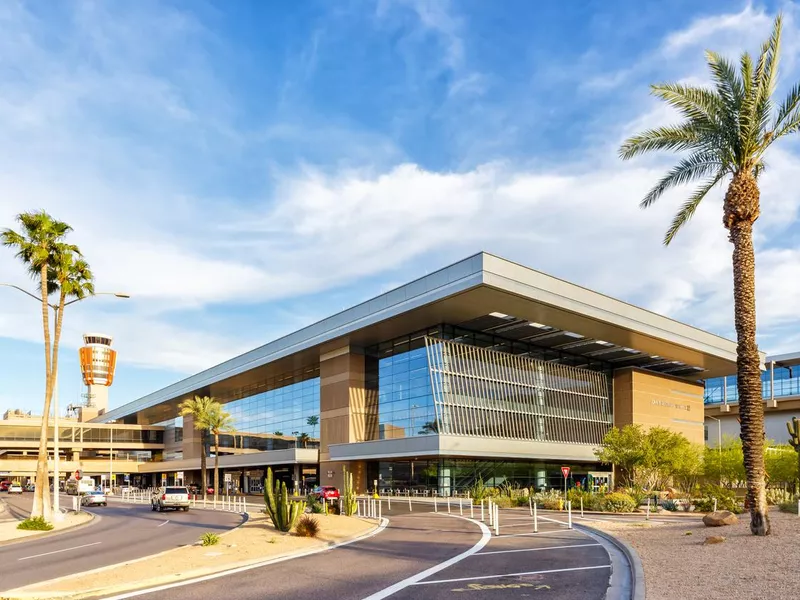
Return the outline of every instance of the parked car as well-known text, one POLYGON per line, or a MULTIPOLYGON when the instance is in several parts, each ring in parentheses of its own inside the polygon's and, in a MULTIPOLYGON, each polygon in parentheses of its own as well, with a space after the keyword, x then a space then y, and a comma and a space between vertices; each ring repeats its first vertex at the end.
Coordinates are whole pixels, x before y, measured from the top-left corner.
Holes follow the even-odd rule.
POLYGON ((331 486, 316 486, 309 495, 309 496, 317 499, 321 501, 329 499, 338 499, 340 496, 339 490, 335 487, 331 486))
POLYGON ((101 491, 91 491, 81 496, 80 502, 82 506, 107 506, 107 499, 105 494, 101 491))
POLYGON ((159 488, 151 500, 151 506, 152 510, 162 512, 169 507, 178 510, 188 511, 190 505, 189 492, 187 488, 182 486, 168 486, 159 488))
POLYGON ((22 494, 23 490, 22 485, 18 482, 12 482, 8 488, 8 492, 9 494, 13 493, 22 494))
POLYGON ((7 480, 2 480, 4 481, 0 481, 0 492, 8 492, 8 490, 11 485, 11 481, 7 480))
POLYGON ((35 484, 33 483, 29 483, 24 487, 24 491, 29 492, 34 492, 35 490, 35 484))

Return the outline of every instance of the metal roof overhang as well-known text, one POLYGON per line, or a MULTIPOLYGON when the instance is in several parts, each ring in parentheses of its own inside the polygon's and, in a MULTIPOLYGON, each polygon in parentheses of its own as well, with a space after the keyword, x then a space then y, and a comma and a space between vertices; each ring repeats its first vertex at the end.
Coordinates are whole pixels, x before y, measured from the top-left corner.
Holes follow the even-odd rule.
POLYGON ((159 413, 170 419, 178 402, 192 394, 224 395, 226 391, 245 386, 292 371, 317 367, 319 359, 319 346, 335 340, 358 346, 371 345, 442 323, 465 326, 571 353, 606 360, 616 368, 635 366, 694 380, 735 373, 736 347, 735 342, 489 254, 480 253, 253 350, 102 415, 96 421, 106 422, 144 411, 151 423, 159 413))

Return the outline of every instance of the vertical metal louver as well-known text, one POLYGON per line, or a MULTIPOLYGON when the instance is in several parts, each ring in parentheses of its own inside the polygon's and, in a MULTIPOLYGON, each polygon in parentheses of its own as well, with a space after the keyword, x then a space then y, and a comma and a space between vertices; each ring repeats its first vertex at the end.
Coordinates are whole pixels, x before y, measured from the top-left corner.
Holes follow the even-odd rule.
POLYGON ((435 338, 425 337, 436 418, 442 434, 589 444, 599 444, 612 423, 609 377, 603 373, 435 338))

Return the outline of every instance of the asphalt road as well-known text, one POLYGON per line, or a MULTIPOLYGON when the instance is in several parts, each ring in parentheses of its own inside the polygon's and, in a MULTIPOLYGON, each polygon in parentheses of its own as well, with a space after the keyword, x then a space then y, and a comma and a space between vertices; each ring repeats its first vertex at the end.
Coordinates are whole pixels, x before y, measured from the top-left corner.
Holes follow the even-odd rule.
POLYGON ((260 600, 267 597, 311 597, 344 600, 379 600, 383 598, 410 600, 434 600, 457 597, 526 598, 545 598, 555 600, 599 600, 605 597, 611 573, 611 560, 605 549, 594 539, 559 522, 542 520, 536 534, 527 511, 501 511, 500 536, 491 536, 475 522, 442 512, 435 514, 418 505, 412 514, 401 503, 393 503, 393 512, 384 505, 383 515, 390 518, 390 524, 383 532, 367 539, 322 553, 176 587, 156 590, 135 597, 150 600, 168 597, 172 600, 204 600, 221 597, 237 600, 260 600), (475 552, 463 557, 470 549, 475 552))
MULTIPOLYGON (((107 506, 87 509, 96 515, 93 523, 75 530, 0 546, 0 592, 26 585, 146 556, 195 542, 206 531, 224 531, 240 524, 243 518, 237 513, 203 510, 152 512, 149 505, 112 503, 107 506)), ((29 513, 33 494, 26 493, 18 496, 2 495, 11 510, 29 513)), ((62 495, 61 506, 71 506, 72 498, 62 495)))

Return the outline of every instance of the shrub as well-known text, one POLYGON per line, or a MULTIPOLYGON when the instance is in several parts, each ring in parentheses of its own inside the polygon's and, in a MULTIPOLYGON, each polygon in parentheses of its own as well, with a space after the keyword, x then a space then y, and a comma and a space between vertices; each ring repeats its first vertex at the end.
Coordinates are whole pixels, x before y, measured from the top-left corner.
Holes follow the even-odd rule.
POLYGON ((673 499, 668 499, 663 502, 662 505, 665 510, 672 512, 677 512, 680 508, 680 507, 677 501, 673 499))
POLYGON ((795 514, 798 514, 798 503, 796 499, 790 500, 783 502, 779 503, 779 510, 783 512, 787 512, 795 514))
POLYGON ((580 509, 582 499, 583 503, 584 510, 597 511, 603 510, 602 501, 602 496, 589 491, 575 488, 569 490, 567 496, 568 500, 572 502, 572 509, 576 510, 580 509))
POLYGON ((482 478, 477 479, 469 489, 469 494, 474 504, 480 504, 481 500, 485 499, 487 495, 487 489, 485 486, 482 478))
POLYGON ((560 510, 564 507, 563 500, 563 496, 561 492, 552 488, 551 490, 540 492, 533 495, 533 501, 535 502, 541 507, 548 510, 560 510))
POLYGON ((317 498, 312 496, 308 498, 307 503, 308 508, 309 508, 311 513, 320 514, 325 513, 325 507, 321 501, 317 498))
POLYGON ((497 505, 501 508, 511 508, 518 505, 516 503, 516 499, 511 498, 503 495, 500 495, 492 498, 492 502, 497 505))
POLYGON ((613 492, 605 495, 603 499, 603 509, 608 512, 622 513, 623 512, 634 512, 638 507, 636 500, 629 495, 623 492, 613 492))
POLYGON ((530 496, 525 495, 525 496, 520 495, 513 498, 513 504, 518 507, 528 506, 529 504, 530 496))
POLYGON ((702 512, 710 512, 714 510, 714 503, 716 498, 717 510, 727 510, 737 514, 742 512, 741 506, 735 494, 732 490, 718 486, 719 485, 705 484, 700 491, 700 497, 693 501, 697 511, 702 512))
POLYGON ((315 537, 319 534, 320 528, 319 522, 316 518, 309 515, 302 515, 298 520, 295 527, 296 534, 301 537, 315 537))
POLYGON ((777 488, 769 488, 766 490, 767 500, 768 504, 773 505, 779 505, 783 503, 791 501, 792 495, 788 491, 783 489, 777 488))
POLYGON ((41 515, 36 517, 30 517, 22 521, 17 525, 17 529, 23 530, 50 531, 55 527, 51 523, 47 522, 41 515))
POLYGON ((621 491, 629 496, 633 499, 636 504, 637 508, 643 504, 645 504, 649 495, 641 486, 632 486, 634 487, 629 487, 622 490, 621 491))
POLYGON ((221 540, 217 534, 211 532, 207 532, 202 535, 200 539, 202 546, 209 546, 216 545, 221 540))

